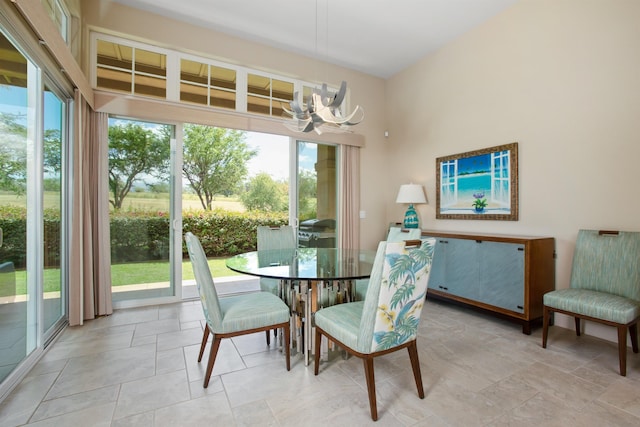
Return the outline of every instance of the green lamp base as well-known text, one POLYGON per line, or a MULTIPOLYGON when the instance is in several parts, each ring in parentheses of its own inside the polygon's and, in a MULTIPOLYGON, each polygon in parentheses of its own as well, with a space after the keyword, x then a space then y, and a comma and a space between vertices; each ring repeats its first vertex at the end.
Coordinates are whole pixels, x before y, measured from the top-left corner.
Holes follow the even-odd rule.
POLYGON ((418 228, 419 226, 419 221, 417 213, 414 208, 412 203, 410 204, 405 214, 404 219, 404 225, 403 223, 404 228, 411 228, 409 229, 418 228))

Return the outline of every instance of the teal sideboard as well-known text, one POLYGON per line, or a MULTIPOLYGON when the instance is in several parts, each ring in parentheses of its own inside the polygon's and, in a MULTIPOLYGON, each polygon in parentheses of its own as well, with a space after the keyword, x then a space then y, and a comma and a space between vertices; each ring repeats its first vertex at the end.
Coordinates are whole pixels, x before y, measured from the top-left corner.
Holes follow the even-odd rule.
POLYGON ((543 306, 542 301, 544 293, 555 289, 555 243, 553 238, 497 235, 482 235, 454 233, 426 230, 422 230, 423 236, 436 237, 434 261, 430 274, 428 296, 434 298, 456 302, 479 309, 516 322, 522 325, 523 333, 530 334, 533 323, 541 323, 543 306))

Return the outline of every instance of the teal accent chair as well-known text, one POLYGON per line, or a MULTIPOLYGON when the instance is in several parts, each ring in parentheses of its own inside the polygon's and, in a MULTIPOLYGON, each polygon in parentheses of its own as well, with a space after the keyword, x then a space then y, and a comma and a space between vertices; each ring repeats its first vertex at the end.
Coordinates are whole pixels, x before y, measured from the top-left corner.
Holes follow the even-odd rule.
MULTIPOLYGON (((294 230, 292 226, 281 226, 277 227, 267 226, 257 226, 257 251, 264 250, 296 249, 296 238, 294 230)), ((286 299, 286 291, 281 280, 269 278, 260 278, 260 287, 261 291, 270 292, 280 297, 284 300, 286 299)), ((266 330, 266 337, 267 345, 270 345, 270 332, 266 330)), ((277 329, 274 329, 274 335, 277 335, 277 329)))
POLYGON ((315 376, 319 371, 321 340, 323 335, 352 355, 363 359, 371 416, 375 422, 378 417, 377 412, 373 358, 402 349, 407 347, 419 397, 424 399, 424 394, 416 341, 418 328, 426 295, 428 280, 435 244, 435 238, 428 238, 420 241, 420 245, 412 247, 406 242, 380 242, 374 262, 371 278, 364 301, 341 304, 321 309, 315 313, 315 376))
POLYGON ((207 388, 220 344, 222 339, 280 328, 284 328, 284 347, 286 354, 286 369, 290 371, 289 324, 289 308, 279 297, 267 292, 257 292, 222 298, 218 298, 213 279, 211 275, 205 254, 200 242, 196 236, 189 232, 184 235, 206 321, 198 361, 201 361, 210 333, 213 337, 203 387, 207 388))
MULTIPOLYGON (((390 227, 386 240, 388 242, 395 242, 417 240, 421 239, 421 230, 417 228, 409 229, 401 227, 390 227)), ((360 279, 355 281, 355 296, 357 301, 363 300, 366 294, 366 290, 368 285, 369 279, 360 279)))
POLYGON ((638 322, 640 318, 640 232, 631 232, 579 230, 573 258, 570 287, 546 293, 543 297, 543 326, 542 347, 546 348, 550 317, 556 312, 574 317, 577 337, 581 334, 581 319, 592 321, 616 327, 618 332, 619 367, 621 376, 626 376, 627 330, 630 334, 633 352, 638 354, 638 322))

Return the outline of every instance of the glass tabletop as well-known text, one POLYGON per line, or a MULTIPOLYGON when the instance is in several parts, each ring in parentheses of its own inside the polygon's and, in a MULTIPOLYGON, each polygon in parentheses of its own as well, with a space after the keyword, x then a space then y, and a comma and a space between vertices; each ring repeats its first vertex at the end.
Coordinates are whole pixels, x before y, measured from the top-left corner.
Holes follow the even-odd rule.
POLYGON ((227 259, 226 264, 229 269, 241 273, 262 277, 289 280, 348 280, 366 278, 370 276, 376 251, 366 250, 331 248, 298 248, 296 249, 262 250, 240 254, 227 259))

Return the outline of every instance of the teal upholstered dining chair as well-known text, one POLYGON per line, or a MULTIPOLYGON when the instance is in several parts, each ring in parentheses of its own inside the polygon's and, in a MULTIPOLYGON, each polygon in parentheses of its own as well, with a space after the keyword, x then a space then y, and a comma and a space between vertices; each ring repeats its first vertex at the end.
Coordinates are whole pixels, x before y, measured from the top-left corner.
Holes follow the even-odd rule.
POLYGON ((289 308, 279 297, 267 292, 256 292, 222 298, 218 298, 217 294, 204 251, 198 238, 189 232, 184 235, 206 321, 198 359, 201 362, 209 334, 213 336, 203 387, 208 387, 209 380, 212 372, 219 347, 222 339, 280 328, 284 329, 284 347, 286 355, 286 368, 290 371, 289 324, 289 308))
POLYGON ((374 421, 378 418, 377 411, 374 370, 374 358, 407 347, 419 397, 424 399, 424 394, 416 341, 418 327, 425 298, 435 242, 435 238, 428 238, 421 241, 421 245, 410 248, 406 242, 380 242, 374 262, 371 278, 364 301, 341 304, 324 308, 315 313, 315 376, 319 371, 321 340, 323 335, 351 354, 363 359, 371 416, 374 421))
MULTIPOLYGON (((421 230, 417 228, 413 229, 404 228, 399 226, 389 228, 386 240, 388 242, 395 242, 417 240, 421 238, 421 230)), ((356 300, 360 301, 364 299, 369 281, 369 279, 360 279, 355 281, 355 296, 356 300)))
MULTIPOLYGON (((292 226, 281 226, 277 227, 267 226, 257 226, 257 247, 258 251, 265 250, 292 249, 296 249, 296 238, 294 230, 292 226)), ((286 295, 286 291, 281 280, 269 278, 260 278, 260 289, 266 292, 270 292, 280 297, 285 301, 286 295)), ((267 345, 270 345, 270 332, 266 330, 266 337, 267 345)), ((274 329, 274 335, 277 335, 277 329, 274 329)))
POLYGON ((627 330, 629 330, 633 352, 638 354, 638 323, 640 319, 640 232, 630 232, 579 230, 573 258, 570 285, 569 289, 561 289, 546 293, 543 297, 543 328, 542 347, 546 349, 550 316, 555 312, 574 317, 576 333, 579 337, 581 333, 580 319, 592 321, 616 327, 618 332, 619 368, 621 376, 626 376, 627 330))

